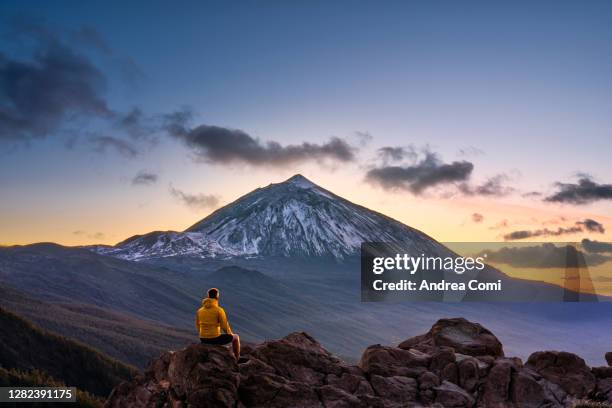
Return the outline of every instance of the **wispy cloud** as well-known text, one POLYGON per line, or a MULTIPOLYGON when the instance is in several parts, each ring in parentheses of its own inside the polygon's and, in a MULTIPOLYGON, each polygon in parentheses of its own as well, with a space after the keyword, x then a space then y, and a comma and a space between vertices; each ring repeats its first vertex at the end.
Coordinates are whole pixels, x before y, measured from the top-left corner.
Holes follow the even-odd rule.
POLYGON ((185 205, 193 209, 209 209, 214 208, 218 206, 220 201, 219 197, 215 195, 201 194, 202 193, 196 194, 187 193, 170 185, 169 191, 171 195, 181 202, 185 205))
POLYGON ((150 185, 154 184, 158 181, 159 177, 157 174, 149 172, 143 171, 141 171, 133 177, 131 181, 132 186, 133 185, 150 185))
POLYGON ((533 230, 522 230, 514 231, 504 235, 503 238, 508 241, 542 237, 556 237, 564 235, 573 234, 584 232, 602 233, 606 232, 604 226, 600 223, 591 219, 585 219, 582 221, 577 221, 574 225, 565 227, 559 227, 556 229, 545 228, 533 230))

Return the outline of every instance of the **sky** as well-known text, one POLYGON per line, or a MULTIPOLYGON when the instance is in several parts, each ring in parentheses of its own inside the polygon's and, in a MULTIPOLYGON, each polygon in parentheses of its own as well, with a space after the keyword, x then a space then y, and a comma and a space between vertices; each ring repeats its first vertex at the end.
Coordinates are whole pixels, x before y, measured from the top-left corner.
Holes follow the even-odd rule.
POLYGON ((612 241, 612 24, 612 3, 606 1, 574 2, 346 2, 183 2, 179 5, 163 2, 2 1, 0 9, 0 245, 51 241, 67 245, 113 244, 135 234, 158 230, 183 230, 221 206, 254 189, 301 174, 337 194, 415 227, 440 241, 612 241))

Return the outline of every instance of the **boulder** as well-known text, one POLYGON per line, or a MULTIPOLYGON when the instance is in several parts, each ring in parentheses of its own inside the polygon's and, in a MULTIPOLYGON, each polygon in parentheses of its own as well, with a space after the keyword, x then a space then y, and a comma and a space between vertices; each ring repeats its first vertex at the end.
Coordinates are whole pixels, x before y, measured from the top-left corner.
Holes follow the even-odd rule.
POLYGON ((423 335, 417 336, 400 343, 398 347, 404 349, 415 348, 425 352, 431 353, 435 348, 444 346, 452 348, 455 352, 472 356, 489 356, 500 357, 504 355, 502 344, 491 332, 479 324, 470 322, 462 318, 453 318, 451 319, 442 319, 433 325, 429 332, 423 335))
POLYGON ((398 375, 410 377, 416 377, 426 370, 429 365, 431 358, 430 356, 415 349, 405 350, 393 347, 389 347, 378 345, 374 345, 367 348, 362 355, 359 366, 365 373, 383 376, 396 376, 398 375))
POLYGON ((235 407, 238 401, 238 391, 239 379, 238 368, 232 353, 224 347, 197 344, 180 351, 166 353, 150 365, 144 376, 140 376, 129 382, 124 382, 114 389, 106 403, 105 407, 142 407, 172 405, 180 401, 196 406, 223 407, 235 407))
POLYGON ((510 386, 514 364, 510 361, 506 359, 498 359, 493 365, 490 370, 487 378, 484 384, 484 390, 482 400, 485 406, 504 406, 502 404, 510 399, 510 386))
POLYGON ((407 404, 416 401, 417 393, 417 383, 416 379, 400 376, 385 377, 377 375, 373 375, 370 380, 376 395, 400 404, 407 404))
POLYGON ((612 367, 589 368, 581 358, 570 353, 548 351, 531 354, 525 366, 520 359, 504 357, 501 345, 491 333, 481 326, 462 319, 444 319, 437 322, 428 333, 408 340, 397 347, 374 345, 364 351, 359 366, 348 365, 329 353, 314 339, 306 333, 293 333, 279 340, 245 345, 242 359, 237 363, 227 347, 195 344, 178 351, 165 353, 151 363, 144 373, 115 387, 106 403, 105 407, 197 407, 276 408, 285 407, 342 408, 346 407, 369 408, 431 407, 556 408, 571 406, 574 401, 589 397, 612 403, 612 367))
POLYGON ((594 391, 596 385, 596 381, 595 377, 583 359, 574 354, 566 352, 550 351, 540 351, 532 354, 528 359, 526 366, 532 369, 551 382, 558 385, 567 393, 577 398, 584 398, 594 391))
POLYGON ((475 400, 473 396, 458 386, 445 380, 439 387, 435 387, 436 397, 435 402, 440 404, 446 408, 470 408, 474 406, 475 400))

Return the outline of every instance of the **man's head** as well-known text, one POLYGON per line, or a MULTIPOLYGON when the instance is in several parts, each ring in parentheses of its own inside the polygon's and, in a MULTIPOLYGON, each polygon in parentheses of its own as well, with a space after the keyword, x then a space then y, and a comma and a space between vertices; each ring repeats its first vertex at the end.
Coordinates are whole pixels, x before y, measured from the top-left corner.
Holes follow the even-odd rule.
POLYGON ((220 298, 219 297, 219 290, 216 288, 210 288, 207 293, 209 298, 216 299, 220 298))

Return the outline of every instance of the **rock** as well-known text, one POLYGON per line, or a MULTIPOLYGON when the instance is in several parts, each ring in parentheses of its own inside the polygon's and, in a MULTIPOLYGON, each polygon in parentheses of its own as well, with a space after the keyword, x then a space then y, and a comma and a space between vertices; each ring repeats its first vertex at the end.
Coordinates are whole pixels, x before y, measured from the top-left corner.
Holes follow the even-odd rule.
POLYGON ((535 352, 529 357, 526 366, 531 368, 549 381, 560 386, 566 392, 577 398, 583 398, 587 396, 595 389, 596 383, 595 377, 583 359, 571 353, 565 352, 549 351, 535 352))
POLYGON ((359 365, 363 371, 369 374, 375 374, 383 376, 396 376, 398 375, 412 377, 416 377, 426 370, 429 365, 431 357, 415 349, 405 350, 393 347, 387 347, 379 345, 375 345, 367 348, 362 355, 359 365))
POLYGON ((114 389, 106 403, 105 407, 137 407, 160 406, 166 404, 170 406, 177 401, 184 401, 195 406, 226 407, 234 407, 238 401, 238 391, 239 377, 237 365, 232 353, 224 347, 205 345, 194 345, 180 351, 166 353, 151 364, 145 374, 129 382, 124 382, 114 389))
POLYGON ((612 368, 612 352, 607 352, 605 355, 605 359, 608 364, 608 366, 611 366, 612 368))
POLYGON ((455 352, 472 356, 482 356, 487 355, 496 357, 500 357, 504 355, 501 342, 488 330, 479 324, 470 322, 462 318, 455 318, 451 319, 441 319, 431 328, 429 332, 423 335, 417 336, 400 343, 398 347, 404 349, 415 348, 425 352, 429 352, 436 347, 440 347, 445 346, 453 348, 455 352))
POLYGON ((241 361, 237 364, 227 347, 195 344, 178 351, 165 353, 151 363, 144 373, 114 388, 104 407, 157 407, 164 408, 195 407, 278 408, 283 407, 312 408, 382 408, 427 407, 558 408, 570 406, 578 399, 591 398, 612 403, 612 367, 589 368, 581 358, 570 353, 546 351, 532 354, 524 366, 520 359, 503 357, 503 350, 497 339, 482 326, 460 319, 444 319, 437 322, 428 333, 408 340, 399 347, 371 346, 364 351, 359 366, 350 366, 332 355, 307 333, 293 333, 279 340, 244 345, 241 361))
POLYGON ((475 402, 474 397, 458 386, 445 380, 439 387, 435 387, 436 397, 435 402, 440 404, 446 408, 470 408, 474 406, 475 402))
POLYGON ((519 407, 530 408, 537 408, 541 406, 545 400, 545 396, 543 388, 534 377, 529 374, 526 370, 522 370, 513 374, 512 399, 519 407))
POLYGON ((510 384, 512 376, 513 366, 512 362, 505 359, 500 359, 494 363, 490 370, 484 385, 484 391, 482 399, 484 403, 484 406, 495 406, 509 400, 510 396, 510 384))
POLYGON ((442 381, 447 381, 452 383, 457 384, 459 383, 458 374, 458 369, 456 364, 454 363, 448 363, 440 372, 440 377, 442 381))
POLYGON ((415 379, 401 376, 384 377, 377 375, 373 375, 370 380, 373 388, 376 394, 384 398, 401 404, 405 404, 416 401, 417 393, 417 382, 415 379))
POLYGON ((457 363, 459 380, 458 385, 465 389, 465 390, 469 392, 473 392, 478 384, 480 378, 479 369, 479 362, 474 358, 467 358, 457 363))
POLYGON ((265 363, 274 368, 275 372, 283 377, 313 385, 323 385, 323 380, 328 373, 341 374, 340 361, 328 352, 315 340, 306 333, 300 333, 293 333, 280 340, 266 342, 256 347, 251 351, 249 356, 265 363))
POLYGON ((437 349, 432 352, 431 362, 429 366, 430 371, 438 372, 448 365, 449 363, 453 363, 457 360, 454 352, 452 348, 443 347, 438 349, 437 349))
POLYGON ((591 372, 593 373, 596 378, 612 378, 612 367, 608 366, 603 366, 601 367, 593 367, 591 368, 591 372))

